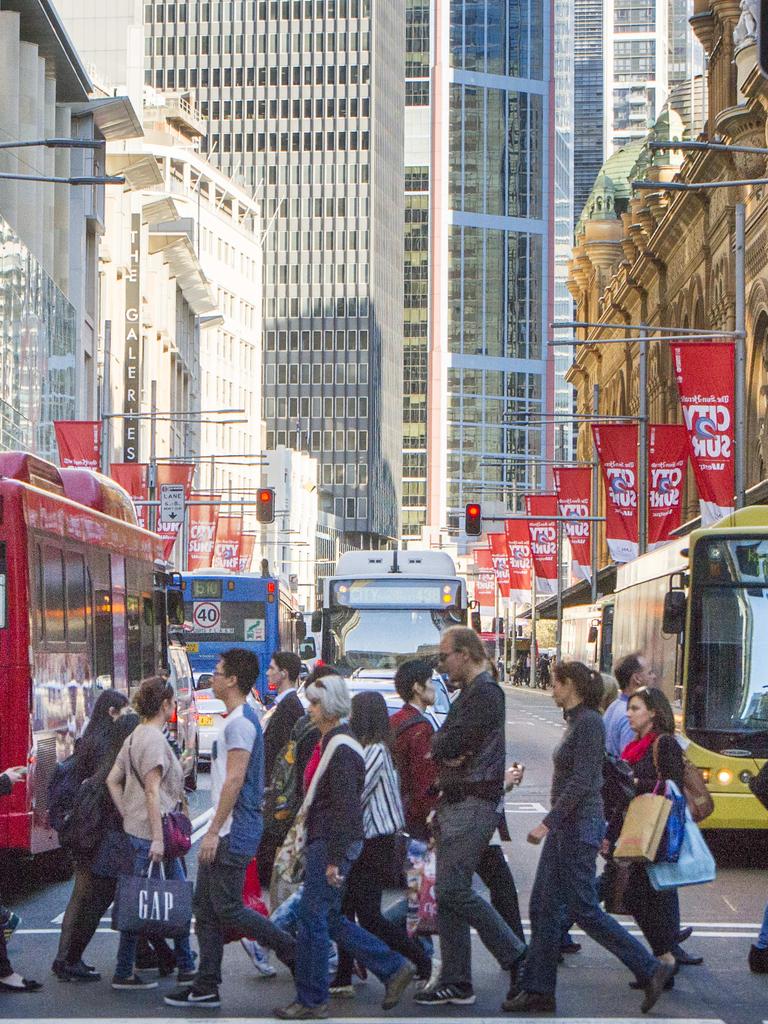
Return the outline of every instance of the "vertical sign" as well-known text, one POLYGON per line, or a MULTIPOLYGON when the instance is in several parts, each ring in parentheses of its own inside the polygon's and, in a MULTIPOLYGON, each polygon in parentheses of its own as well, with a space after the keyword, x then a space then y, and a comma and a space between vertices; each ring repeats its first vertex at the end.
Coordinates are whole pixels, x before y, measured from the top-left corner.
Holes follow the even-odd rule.
POLYGON ((586 521, 590 515, 592 469, 585 467, 554 467, 553 474, 560 515, 569 519, 565 524, 565 531, 570 543, 572 554, 572 573, 578 579, 591 580, 591 541, 590 522, 586 521))
POLYGON ((131 218, 131 243, 125 290, 125 325, 124 365, 123 436, 123 462, 130 463, 139 461, 139 422, 137 415, 140 409, 141 353, 141 329, 140 322, 141 300, 141 260, 140 256, 141 238, 141 214, 133 214, 131 218))
POLYGON ((637 464, 638 429, 636 424, 615 424, 592 424, 592 432, 604 479, 606 496, 606 538, 610 556, 616 563, 625 563, 638 557, 638 497, 637 464))

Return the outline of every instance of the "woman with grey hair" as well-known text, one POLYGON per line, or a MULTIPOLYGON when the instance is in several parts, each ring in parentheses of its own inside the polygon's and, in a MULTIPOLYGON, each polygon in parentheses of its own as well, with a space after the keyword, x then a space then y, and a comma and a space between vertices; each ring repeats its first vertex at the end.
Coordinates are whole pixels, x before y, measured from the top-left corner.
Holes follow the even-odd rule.
POLYGON ((385 984, 384 1009, 390 1009, 396 1005, 415 974, 415 968, 381 941, 342 915, 341 906, 344 886, 351 867, 360 854, 364 837, 362 795, 365 778, 365 766, 362 748, 342 721, 350 716, 351 703, 346 683, 341 676, 326 676, 313 682, 305 691, 309 704, 309 715, 320 734, 320 740, 304 772, 304 787, 310 802, 306 819, 305 871, 304 887, 298 910, 295 973, 297 997, 289 1006, 275 1011, 277 1018, 288 1020, 323 1019, 327 1017, 329 992, 328 961, 331 938, 385 984))

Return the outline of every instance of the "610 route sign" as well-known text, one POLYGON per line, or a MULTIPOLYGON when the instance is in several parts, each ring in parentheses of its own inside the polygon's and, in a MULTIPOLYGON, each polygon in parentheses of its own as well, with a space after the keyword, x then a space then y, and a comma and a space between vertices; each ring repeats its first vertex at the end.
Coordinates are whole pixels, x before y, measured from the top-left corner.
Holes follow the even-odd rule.
POLYGON ((167 523, 179 523, 183 521, 185 510, 185 489, 183 484, 161 484, 160 489, 160 510, 159 521, 167 523))

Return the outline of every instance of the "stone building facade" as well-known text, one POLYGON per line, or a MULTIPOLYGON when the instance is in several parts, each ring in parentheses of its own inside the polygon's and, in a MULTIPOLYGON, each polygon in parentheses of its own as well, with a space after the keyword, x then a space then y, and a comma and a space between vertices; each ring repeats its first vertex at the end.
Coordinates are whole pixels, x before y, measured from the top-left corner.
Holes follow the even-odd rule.
MULTIPOLYGON (((704 151, 681 154, 652 152, 637 143, 632 151, 614 155, 621 167, 605 165, 577 228, 568 284, 577 305, 576 320, 608 324, 646 324, 728 331, 735 327, 734 206, 741 201, 746 206, 747 457, 747 488, 752 487, 768 477, 768 188, 758 185, 680 192, 663 191, 664 181, 704 182, 768 177, 768 162, 765 156, 704 151), (659 192, 632 190, 631 181, 640 178, 660 181, 659 192)), ((717 136, 729 144, 765 147, 768 136, 768 85, 756 65, 757 0, 696 0, 691 24, 708 57, 708 124, 701 139, 717 136)), ((638 344, 589 345, 589 340, 626 336, 627 330, 599 326, 584 331, 585 344, 576 349, 569 377, 576 389, 578 413, 592 413, 593 384, 599 384, 599 412, 605 415, 637 415, 639 407, 638 344)), ((650 421, 657 423, 683 422, 667 343, 649 344, 648 392, 650 421)), ((683 135, 682 121, 669 110, 655 127, 656 137, 679 138, 683 135)), ((690 468, 684 495, 684 521, 698 515, 698 496, 690 468)), ((588 426, 580 426, 578 458, 592 458, 592 441, 588 426)), ((602 563, 608 559, 602 544, 602 563)))

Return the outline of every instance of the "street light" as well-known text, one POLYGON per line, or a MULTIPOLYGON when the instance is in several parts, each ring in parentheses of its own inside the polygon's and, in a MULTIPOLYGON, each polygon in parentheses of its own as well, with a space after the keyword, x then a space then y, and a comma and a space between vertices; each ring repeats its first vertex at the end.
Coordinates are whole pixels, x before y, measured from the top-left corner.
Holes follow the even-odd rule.
POLYGON ((31 182, 38 182, 56 184, 63 184, 75 186, 106 185, 123 185, 126 180, 124 176, 81 176, 63 177, 40 175, 30 175, 5 172, 0 172, 0 180, 11 180, 31 182))

